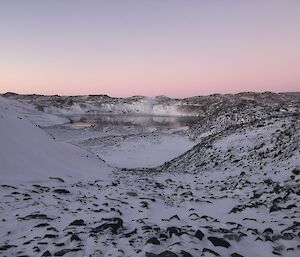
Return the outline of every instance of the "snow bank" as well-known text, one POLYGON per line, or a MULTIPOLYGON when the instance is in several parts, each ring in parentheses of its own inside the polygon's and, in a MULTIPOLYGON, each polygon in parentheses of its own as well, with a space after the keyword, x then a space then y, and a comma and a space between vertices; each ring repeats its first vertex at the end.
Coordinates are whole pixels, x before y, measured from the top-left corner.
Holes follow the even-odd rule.
POLYGON ((0 183, 16 183, 26 181, 34 181, 46 179, 52 176, 59 177, 70 180, 73 178, 77 180, 80 179, 106 179, 111 170, 104 162, 92 154, 67 143, 57 142, 46 133, 28 119, 20 111, 20 106, 16 106, 14 102, 0 96, 0 170, 1 174, 0 179, 0 183))

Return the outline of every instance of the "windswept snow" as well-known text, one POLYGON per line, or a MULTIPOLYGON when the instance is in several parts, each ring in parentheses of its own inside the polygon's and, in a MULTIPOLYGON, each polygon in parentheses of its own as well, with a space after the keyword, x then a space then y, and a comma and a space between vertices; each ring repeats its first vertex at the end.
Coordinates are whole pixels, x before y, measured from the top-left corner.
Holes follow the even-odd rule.
MULTIPOLYGON (((194 112, 207 111, 204 117, 187 128, 171 129, 162 129, 138 126, 120 126, 94 125, 75 129, 62 118, 34 110, 31 105, 0 98, 0 218, 0 256, 52 256, 79 257, 84 256, 107 257, 191 257, 202 256, 247 257, 272 257, 276 256, 295 257, 300 255, 300 172, 299 153, 300 137, 299 106, 297 101, 289 101, 289 95, 243 93, 235 95, 200 97, 184 100, 194 112), (140 169, 131 169, 127 167, 144 167, 140 169), (197 140, 189 141, 187 135, 197 140), (112 168, 109 164, 121 168, 112 168), (108 161, 103 162, 100 157, 108 161)), ((82 111, 91 110, 99 100, 117 103, 143 101, 143 97, 128 99, 112 99, 107 96, 61 97, 25 96, 26 101, 38 104, 44 109, 51 108, 52 101, 54 108, 64 111, 78 102, 82 111)), ((155 103, 173 103, 178 101, 159 96, 155 103)))
MULTIPOLYGON (((37 125, 28 120, 25 114, 18 110, 23 107, 14 102, 0 97, 0 132, 1 152, 0 156, 1 170, 1 176, 0 180, 1 184, 6 183, 14 183, 24 181, 32 181, 45 180, 52 176, 57 176, 72 179, 78 179, 97 178, 101 179, 106 178, 111 169, 101 160, 93 155, 79 148, 72 145, 56 141, 52 138, 37 125)), ((52 118, 47 124, 54 122, 52 118)), ((42 124, 46 124, 45 119, 42 124)), ((43 117, 48 118, 49 116, 43 117)))

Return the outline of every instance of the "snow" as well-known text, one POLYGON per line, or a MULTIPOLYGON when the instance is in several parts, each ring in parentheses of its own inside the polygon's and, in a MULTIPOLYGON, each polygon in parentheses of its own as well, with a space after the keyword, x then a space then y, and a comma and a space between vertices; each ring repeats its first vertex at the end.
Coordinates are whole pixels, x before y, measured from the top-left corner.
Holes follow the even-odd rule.
MULTIPOLYGON (((101 179, 106 178, 111 170, 105 163, 91 154, 85 151, 67 143, 57 142, 39 127, 31 122, 21 113, 17 110, 21 107, 0 96, 0 132, 1 152, 0 156, 1 170, 1 174, 0 183, 13 183, 25 181, 41 180, 46 179, 51 176, 57 176, 71 179, 86 179, 97 178, 101 179)), ((53 123, 53 120, 49 122, 53 123)))
POLYGON ((117 144, 102 150, 96 150, 100 147, 95 147, 94 150, 96 152, 109 164, 116 167, 123 168, 149 168, 158 166, 174 158, 188 150, 196 143, 192 141, 185 137, 177 135, 167 134, 165 133, 154 139, 149 139, 149 137, 141 136, 137 139, 136 137, 127 139, 121 141, 117 144))
POLYGON ((246 257, 258 256, 273 257, 279 254, 286 257, 299 257, 299 208, 300 200, 298 166, 299 170, 299 121, 296 116, 272 118, 258 124, 250 124, 226 130, 210 136, 203 136, 199 142, 190 141, 187 137, 189 131, 185 129, 145 128, 138 126, 95 126, 72 128, 72 124, 64 124, 66 119, 35 110, 32 106, 0 97, 0 242, 0 256, 41 256, 48 251, 53 256, 61 255, 60 251, 79 250, 65 253, 65 257, 97 256, 101 257, 116 256, 138 257, 153 256, 167 250, 181 257, 184 250, 194 256, 214 256, 203 249, 209 249, 225 257, 231 257, 234 252, 246 257), (230 243, 230 247, 214 246, 209 239, 212 235, 230 243), (123 225, 114 233, 108 226, 114 222, 114 218, 122 219, 123 225), (169 234, 173 226, 180 230, 182 235, 169 234), (69 223, 82 218, 84 225, 76 226, 69 223), (147 241, 154 237, 160 242, 157 246, 147 241), (204 235, 202 239, 196 237, 196 230, 201 230, 204 235), (121 169, 125 167, 143 167, 143 169, 121 169), (274 230, 270 235, 263 231, 268 228, 274 230), (165 161, 169 161, 160 167, 153 167, 165 161), (99 232, 92 232, 98 226, 102 228, 99 232), (75 234, 79 241, 71 239, 75 234), (108 162, 103 162, 97 155, 108 162))

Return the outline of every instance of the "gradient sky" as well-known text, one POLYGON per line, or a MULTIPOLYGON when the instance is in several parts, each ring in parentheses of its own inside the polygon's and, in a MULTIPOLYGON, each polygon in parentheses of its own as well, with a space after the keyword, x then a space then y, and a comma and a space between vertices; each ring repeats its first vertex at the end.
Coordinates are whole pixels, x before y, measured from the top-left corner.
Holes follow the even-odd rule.
POLYGON ((58 0, 30 1, 0 0, 0 92, 34 93, 71 95, 80 94, 108 94, 114 96, 149 95, 164 95, 179 97, 217 93, 224 93, 246 91, 273 91, 277 92, 300 91, 300 0, 254 0, 248 1, 180 0, 120 0, 94 1, 58 0))

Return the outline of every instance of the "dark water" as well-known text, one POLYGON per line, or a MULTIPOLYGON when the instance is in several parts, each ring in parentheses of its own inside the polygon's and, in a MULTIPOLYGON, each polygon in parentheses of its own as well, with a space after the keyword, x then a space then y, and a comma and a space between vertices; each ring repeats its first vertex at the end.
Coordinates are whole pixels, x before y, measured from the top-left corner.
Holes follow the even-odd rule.
POLYGON ((161 127, 166 128, 179 128, 189 126, 197 119, 196 117, 186 116, 164 116, 142 115, 90 115, 76 115, 67 117, 71 120, 70 126, 74 128, 81 128, 93 126, 132 126, 153 127, 157 128, 161 127))

